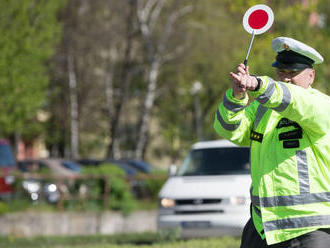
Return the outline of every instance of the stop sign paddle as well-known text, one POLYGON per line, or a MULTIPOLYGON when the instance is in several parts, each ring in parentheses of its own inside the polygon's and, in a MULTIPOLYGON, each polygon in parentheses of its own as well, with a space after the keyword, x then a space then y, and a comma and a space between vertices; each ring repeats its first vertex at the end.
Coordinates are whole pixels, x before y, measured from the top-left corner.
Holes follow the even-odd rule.
POLYGON ((249 8, 244 15, 243 20, 243 26, 246 31, 251 34, 252 34, 252 36, 248 49, 246 57, 244 61, 244 65, 247 65, 247 62, 248 58, 254 38, 255 35, 261 34, 267 31, 272 25, 274 20, 274 16, 272 11, 271 8, 266 5, 260 4, 259 4, 249 8))

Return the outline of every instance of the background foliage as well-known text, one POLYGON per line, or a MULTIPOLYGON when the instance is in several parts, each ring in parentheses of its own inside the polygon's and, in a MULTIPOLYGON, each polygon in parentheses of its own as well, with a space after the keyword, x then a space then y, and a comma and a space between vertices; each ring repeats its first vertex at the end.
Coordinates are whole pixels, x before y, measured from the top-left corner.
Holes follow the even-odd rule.
POLYGON ((26 139, 31 139, 31 136, 40 134, 42 131, 40 125, 36 122, 37 113, 44 104, 50 75, 47 64, 50 58, 54 53, 54 45, 60 40, 62 27, 57 18, 57 11, 64 6, 62 0, 56 1, 14 0, 6 0, 0 2, 1 15, 0 28, 1 35, 0 44, 0 90, 1 94, 0 101, 0 132, 1 136, 9 136, 15 132, 26 137, 26 139))
MULTIPOLYGON (((126 181, 126 176, 124 171, 115 165, 107 164, 102 164, 96 167, 87 167, 83 168, 83 174, 90 175, 95 175, 108 177, 110 196, 108 208, 114 210, 119 210, 126 215, 136 208, 136 200, 132 194, 130 186, 126 181)), ((101 195, 99 191, 103 191, 104 187, 104 182, 102 181, 91 180, 90 183, 94 184, 89 186, 89 190, 93 191, 91 193, 97 196, 101 195)))
POLYGON ((330 93, 329 80, 330 27, 329 22, 330 9, 327 0, 309 1, 305 0, 249 1, 212 0, 204 1, 184 0, 180 1, 170 0, 120 0, 68 0, 64 1, 8 0, 0 3, 1 15, 0 30, 3 35, 0 41, 0 110, 0 134, 5 137, 20 135, 26 140, 34 140, 42 135, 52 156, 71 156, 72 120, 70 113, 72 102, 69 80, 70 72, 75 74, 79 133, 79 152, 81 157, 134 157, 140 139, 141 127, 146 115, 150 114, 143 153, 144 159, 163 165, 179 160, 194 141, 218 138, 212 128, 215 110, 226 89, 231 85, 229 74, 244 59, 251 36, 242 28, 242 17, 247 8, 257 3, 265 3, 274 10, 275 21, 270 31, 256 37, 249 59, 250 72, 257 74, 275 76, 271 65, 275 55, 270 47, 271 40, 278 36, 290 36, 311 45, 325 57, 325 63, 317 67, 315 87, 326 93, 330 93), (154 19, 149 39, 144 35, 139 18, 139 8, 148 6, 152 2, 157 3, 150 10, 154 19), (162 62, 157 66, 155 89, 150 91, 150 78, 153 62, 152 58, 162 62), (201 82, 202 88, 196 95, 191 90, 195 82, 201 82), (145 105, 150 92, 152 93, 151 110, 148 114, 145 105), (47 118, 42 121, 36 117, 43 112, 47 118), (162 35, 168 31, 168 39, 163 43, 162 35), (74 67, 70 69, 68 62, 69 56, 73 61, 74 67))

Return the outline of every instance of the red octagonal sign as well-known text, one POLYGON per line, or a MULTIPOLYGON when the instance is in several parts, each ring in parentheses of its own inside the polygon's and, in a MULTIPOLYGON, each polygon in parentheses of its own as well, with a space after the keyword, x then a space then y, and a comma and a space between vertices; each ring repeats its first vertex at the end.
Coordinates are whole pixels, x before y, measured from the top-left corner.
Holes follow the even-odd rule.
POLYGON ((246 31, 252 34, 252 33, 256 34, 260 34, 265 32, 271 27, 274 20, 274 16, 272 10, 268 6, 261 4, 253 6, 247 10, 243 18, 243 25, 246 31))

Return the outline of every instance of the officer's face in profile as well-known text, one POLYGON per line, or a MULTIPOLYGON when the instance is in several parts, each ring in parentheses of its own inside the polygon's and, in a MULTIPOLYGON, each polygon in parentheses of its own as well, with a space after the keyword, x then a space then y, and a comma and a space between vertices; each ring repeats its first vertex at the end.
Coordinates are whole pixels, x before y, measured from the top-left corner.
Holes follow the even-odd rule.
POLYGON ((296 85, 307 89, 313 82, 315 77, 315 72, 312 68, 308 68, 301 70, 297 70, 293 71, 293 70, 282 69, 276 68, 276 79, 284 82, 291 83, 296 85))

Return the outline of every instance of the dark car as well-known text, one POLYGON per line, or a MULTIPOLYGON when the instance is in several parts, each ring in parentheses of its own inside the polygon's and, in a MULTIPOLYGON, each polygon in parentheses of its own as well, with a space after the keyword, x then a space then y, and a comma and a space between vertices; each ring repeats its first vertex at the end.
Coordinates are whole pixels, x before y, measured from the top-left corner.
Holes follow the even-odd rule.
POLYGON ((78 173, 80 173, 82 169, 80 165, 77 163, 72 161, 64 160, 66 161, 62 161, 62 166, 63 166, 68 169, 78 173))
POLYGON ((115 165, 119 167, 124 170, 128 177, 129 176, 135 176, 139 171, 131 165, 128 163, 122 160, 107 159, 103 161, 106 163, 110 163, 115 165))
POLYGON ((85 158, 83 159, 76 160, 78 161, 76 162, 84 166, 97 166, 103 163, 103 160, 98 159, 85 158))
POLYGON ((136 169, 140 172, 145 173, 151 173, 152 171, 152 166, 144 161, 131 159, 125 159, 127 160, 123 160, 123 161, 136 169))
POLYGON ((81 159, 77 161, 80 164, 84 166, 98 166, 101 164, 111 164, 116 166, 124 170, 127 176, 134 176, 140 171, 132 165, 133 164, 130 164, 124 160, 108 159, 103 160, 93 159, 81 159))
POLYGON ((26 172, 40 172, 40 170, 44 170, 48 168, 47 167, 44 163, 41 163, 40 161, 32 159, 25 159, 17 162, 17 166, 20 171, 25 173, 26 172))
POLYGON ((57 159, 26 159, 17 162, 18 168, 20 171, 25 172, 35 172, 40 173, 41 171, 48 170, 57 175, 69 175, 76 174, 81 172, 81 166, 77 163, 69 160, 57 159))
POLYGON ((11 174, 15 169, 16 171, 16 165, 13 153, 8 141, 4 139, 0 139, 0 198, 6 198, 12 195, 13 191, 14 191, 13 186, 15 179, 11 174))

